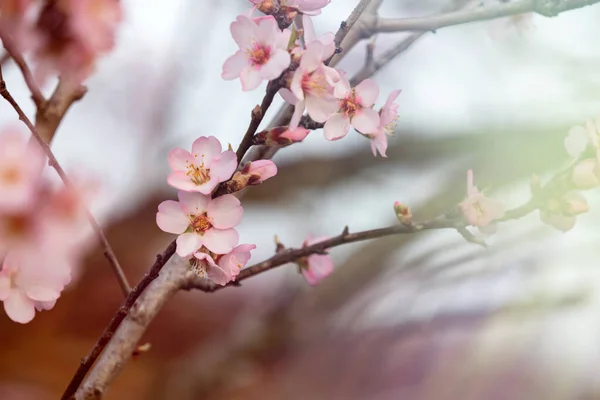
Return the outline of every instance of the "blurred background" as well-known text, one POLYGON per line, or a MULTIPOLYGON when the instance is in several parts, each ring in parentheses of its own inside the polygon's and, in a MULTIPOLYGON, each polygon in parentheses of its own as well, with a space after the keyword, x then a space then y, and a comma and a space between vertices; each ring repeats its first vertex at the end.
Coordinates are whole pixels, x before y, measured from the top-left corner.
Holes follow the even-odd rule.
MULTIPOLYGON (((105 399, 191 400, 196 399, 600 399, 600 383, 596 371, 600 358, 599 193, 585 192, 591 211, 579 218, 575 228, 566 235, 540 223, 538 213, 501 225, 486 250, 466 241, 454 231, 434 231, 417 235, 392 237, 335 248, 332 252, 337 271, 314 289, 308 286, 292 264, 217 293, 183 292, 170 301, 151 325, 142 343, 151 342, 151 350, 133 357, 105 399)), ((276 178, 246 193, 239 243, 257 243, 250 264, 267 258, 274 253, 274 234, 287 246, 299 246, 307 235, 329 236, 338 234, 346 224, 353 232, 395 224, 392 203, 398 200, 410 206, 417 221, 428 219, 448 210, 465 196, 466 170, 472 167, 479 188, 487 187, 510 208, 529 200, 528 181, 534 173, 546 179, 568 162, 562 143, 570 127, 598 115, 600 107, 599 5, 548 18, 535 15, 451 27, 428 33, 377 74, 381 105, 390 91, 400 88, 400 119, 386 159, 372 157, 367 139, 352 133, 341 141, 329 142, 316 130, 302 143, 282 150, 274 158, 280 169, 276 178)), ((60 127, 52 148, 66 170, 99 180, 102 190, 92 210, 107 228, 108 237, 131 282, 137 282, 173 237, 160 231, 154 222, 158 203, 176 195, 166 183, 168 151, 175 146, 188 147, 197 136, 214 135, 235 148, 246 129, 251 108, 263 98, 264 87, 244 94, 239 82, 220 79, 222 62, 237 49, 229 33, 229 23, 251 6, 248 1, 204 2, 192 0, 124 0, 125 16, 114 52, 102 60, 83 101, 75 104, 60 127)), ((39 313, 31 324, 19 325, 0 314, 0 399, 57 399, 123 299, 101 250, 95 250, 52 311, 39 313)), ((450 0, 386 0, 379 13, 385 17, 428 16, 440 11, 450 0)), ((335 31, 357 2, 334 0, 314 22, 318 32, 335 31)), ((17 68, 10 63, 3 72, 6 82, 30 116, 34 110, 17 68)), ((351 74, 363 66, 366 43, 361 43, 337 66, 351 74)), ((378 35, 375 56, 402 40, 408 34, 378 35)), ((0 105, 0 125, 18 124, 12 109, 0 105)), ((278 98, 266 121, 283 102, 278 98)))

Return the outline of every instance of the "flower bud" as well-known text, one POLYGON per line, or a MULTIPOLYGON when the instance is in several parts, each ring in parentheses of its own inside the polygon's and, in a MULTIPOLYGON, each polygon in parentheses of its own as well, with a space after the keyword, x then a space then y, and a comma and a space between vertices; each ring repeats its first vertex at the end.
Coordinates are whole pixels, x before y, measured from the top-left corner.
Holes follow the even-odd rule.
POLYGON ((576 192, 571 192, 566 194, 563 198, 563 214, 569 216, 574 216, 585 213, 589 211, 589 207, 585 198, 580 194, 576 192))
POLYGON ((404 225, 411 225, 412 223, 412 215, 409 208, 398 201, 397 200, 394 204, 394 210, 396 214, 398 221, 404 225))
POLYGON ((277 167, 273 161, 269 160, 260 160, 251 162, 245 165, 241 172, 241 174, 247 177, 247 185, 257 185, 274 176, 277 174, 277 167))
POLYGON ((290 130, 288 126, 274 128, 268 131, 259 132, 257 139, 259 141, 264 141, 264 144, 268 146, 287 146, 293 143, 302 141, 307 136, 310 131, 300 126, 295 129, 290 130))

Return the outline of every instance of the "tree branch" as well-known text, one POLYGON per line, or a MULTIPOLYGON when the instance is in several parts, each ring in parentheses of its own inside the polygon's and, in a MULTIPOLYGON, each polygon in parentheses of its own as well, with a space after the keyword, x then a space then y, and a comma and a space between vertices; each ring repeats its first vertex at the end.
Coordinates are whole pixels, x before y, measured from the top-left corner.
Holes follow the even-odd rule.
POLYGON ((420 18, 379 18, 375 20, 372 28, 375 32, 384 33, 410 31, 430 31, 445 27, 474 22, 495 19, 515 15, 533 12, 549 17, 555 16, 562 12, 571 10, 598 3, 600 0, 521 0, 502 3, 492 6, 482 6, 472 9, 452 12, 436 16, 420 18))
MULTIPOLYGON (((18 115, 20 120, 25 124, 48 158, 50 166, 54 168, 61 179, 67 187, 73 187, 70 181, 54 155, 50 147, 40 136, 36 129, 16 101, 9 92, 3 79, 1 66, 0 69, 0 95, 11 105, 18 115)), ((116 257, 103 231, 89 210, 84 207, 86 216, 95 232, 104 250, 104 253, 110 264, 122 290, 126 297, 130 290, 130 286, 116 257)))

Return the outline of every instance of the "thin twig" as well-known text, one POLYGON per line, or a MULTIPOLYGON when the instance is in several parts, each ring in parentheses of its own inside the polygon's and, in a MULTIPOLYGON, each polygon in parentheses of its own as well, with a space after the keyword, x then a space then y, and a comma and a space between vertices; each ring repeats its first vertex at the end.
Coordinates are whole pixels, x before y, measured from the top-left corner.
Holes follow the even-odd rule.
POLYGON ((31 94, 31 98, 38 109, 43 108, 46 101, 31 72, 23 56, 18 50, 16 45, 12 37, 4 32, 0 31, 0 35, 5 49, 10 57, 14 60, 18 67, 20 69, 26 84, 31 94))
POLYGON ((549 17, 555 16, 563 12, 588 6, 600 2, 600 0, 564 0, 560 1, 538 0, 521 0, 487 6, 482 6, 472 9, 452 12, 437 16, 418 18, 379 18, 373 28, 375 32, 383 33, 409 31, 431 31, 445 27, 479 21, 489 20, 504 17, 532 12, 549 17))
MULTIPOLYGON (((0 94, 13 108, 17 113, 19 118, 27 127, 35 139, 38 143, 49 160, 49 165, 54 168, 61 179, 67 187, 73 187, 70 181, 54 155, 50 147, 39 135, 35 127, 9 92, 6 87, 2 74, 2 70, 0 66, 0 94)), ((85 208, 86 215, 104 249, 104 253, 110 264, 123 292, 124 296, 127 296, 131 288, 116 257, 101 228, 89 210, 85 208)))
POLYGON ((61 400, 68 400, 72 398, 83 380, 90 369, 104 348, 108 343, 123 320, 140 295, 152 281, 158 277, 162 268, 175 252, 176 248, 176 244, 173 240, 162 254, 158 255, 155 263, 136 286, 131 290, 124 303, 118 310, 109 323, 102 334, 86 357, 81 361, 80 365, 61 398, 61 400))

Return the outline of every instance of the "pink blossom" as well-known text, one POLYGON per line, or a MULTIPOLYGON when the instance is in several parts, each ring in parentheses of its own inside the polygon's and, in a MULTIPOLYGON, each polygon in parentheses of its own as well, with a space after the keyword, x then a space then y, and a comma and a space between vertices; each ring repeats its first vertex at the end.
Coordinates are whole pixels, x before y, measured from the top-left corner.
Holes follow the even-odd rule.
POLYGON ((41 174, 45 159, 44 155, 35 143, 28 143, 27 138, 16 131, 12 130, 8 130, 0 134, 0 214, 22 210, 28 208, 36 198, 36 194, 40 183, 41 174))
POLYGON ((311 132, 307 129, 300 126, 294 129, 291 129, 287 126, 271 128, 270 130, 260 132, 256 137, 268 146, 287 146, 293 143, 301 141, 311 132))
POLYGON ((387 135, 393 135, 398 117, 398 105, 394 102, 400 93, 400 90, 396 90, 391 92, 384 106, 379 110, 380 122, 376 131, 367 135, 371 140, 371 148, 374 156, 376 156, 378 151, 382 157, 387 157, 386 152, 388 144, 387 139, 387 135))
POLYGON ((473 183, 473 174, 472 170, 467 170, 467 196, 459 205, 467 222, 471 225, 481 228, 485 228, 486 227, 495 220, 503 217, 505 212, 504 208, 501 203, 493 199, 484 196, 473 183))
MULTIPOLYGON (((313 15, 317 15, 321 13, 321 9, 330 3, 331 0, 266 0, 270 3, 276 3, 277 7, 276 8, 283 6, 295 8, 300 12, 306 14, 313 15)), ((261 4, 266 2, 262 0, 249 0, 259 8, 261 4)))
POLYGON ((224 80, 231 80, 239 77, 244 91, 252 90, 258 87, 263 80, 273 80, 280 76, 284 70, 289 67, 291 60, 290 54, 286 51, 291 32, 288 30, 280 31, 275 20, 272 16, 256 21, 240 14, 231 25, 231 32, 233 37, 240 49, 224 62, 222 76, 224 80))
POLYGON ((585 198, 579 192, 568 192, 559 199, 553 198, 549 199, 546 204, 545 207, 540 210, 540 220, 544 223, 549 225, 561 231, 566 232, 572 229, 576 222, 577 215, 583 214, 589 210, 589 207, 585 198))
POLYGON ((181 190, 193 192, 199 192, 203 194, 210 194, 220 182, 223 182, 229 179, 237 167, 237 160, 235 152, 230 150, 222 152, 221 144, 217 138, 212 136, 208 137, 199 137, 193 144, 191 153, 181 148, 177 148, 171 151, 169 155, 169 165, 173 171, 168 178, 168 183, 173 187, 181 190))
MULTIPOLYGON (((298 261, 299 268, 306 280, 311 285, 315 285, 328 276, 333 272, 333 262, 329 255, 312 254, 298 261)), ((314 238, 310 235, 305 241, 303 247, 304 247, 313 245, 328 239, 324 237, 314 238)))
POLYGON ((326 57, 326 47, 319 41, 313 41, 308 45, 301 58, 299 67, 294 72, 290 85, 290 90, 286 89, 282 89, 280 93, 283 98, 291 104, 295 105, 295 109, 290 124, 290 129, 294 129, 298 127, 299 122, 305 109, 313 120, 320 123, 327 121, 338 109, 338 102, 333 96, 333 87, 340 79, 339 73, 334 69, 324 65, 323 61, 326 57))
POLYGON ((374 132, 380 124, 380 117, 378 113, 371 108, 377 99, 379 92, 378 84, 369 78, 363 81, 354 88, 351 88, 349 82, 343 77, 337 85, 334 91, 334 96, 339 99, 339 107, 338 112, 328 119, 324 127, 324 134, 326 139, 331 140, 338 140, 346 135, 351 125, 358 131, 362 133, 374 132))
POLYGON ((0 273, 0 299, 4 304, 4 309, 6 313, 13 321, 21 323, 29 323, 34 317, 36 307, 38 310, 52 308, 64 286, 65 278, 60 270, 58 271, 48 264, 47 259, 32 257, 30 253, 15 253, 11 252, 5 257, 2 269, 0 273))
POLYGON ((315 42, 320 42, 323 46, 323 60, 327 59, 333 55, 335 51, 335 35, 331 32, 327 32, 321 36, 317 37, 312 20, 308 15, 302 15, 302 21, 304 32, 304 38, 307 48, 315 42))
POLYGON ((113 48, 115 33, 118 26, 122 19, 122 10, 119 0, 58 0, 45 4, 36 23, 38 42, 35 46, 35 53, 40 63, 37 73, 39 79, 43 81, 49 73, 56 72, 69 77, 76 82, 83 80, 93 71, 96 59, 113 48))
POLYGON ((248 182, 249 185, 257 185, 274 176, 277 174, 277 167, 273 161, 269 160, 257 160, 249 163, 245 165, 241 172, 242 174, 249 177, 248 182))
POLYGON ((207 278, 217 284, 224 286, 235 278, 246 264, 250 258, 250 252, 257 247, 252 244, 243 244, 237 246, 230 252, 224 255, 219 255, 209 252, 204 248, 198 252, 194 253, 194 257, 191 261, 194 272, 200 277, 207 278))
POLYGON ((238 241, 238 233, 234 228, 241 220, 243 212, 239 199, 232 195, 226 195, 213 199, 209 196, 198 193, 180 191, 178 194, 179 202, 170 200, 164 201, 159 205, 156 220, 160 229, 169 233, 178 234, 177 243, 177 254, 183 257, 188 256, 204 246, 213 253, 222 254, 230 252, 238 241))
POLYGON ((600 160, 597 158, 590 158, 577 163, 573 169, 572 176, 572 181, 576 188, 582 190, 591 189, 600 186, 600 160))
POLYGON ((8 34, 12 36, 18 46, 23 49, 29 47, 32 43, 32 39, 33 39, 31 27, 27 17, 28 12, 32 9, 32 0, 0 0, 0 28, 4 34, 8 34))

